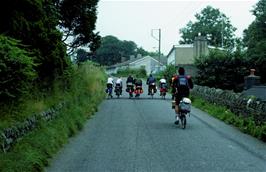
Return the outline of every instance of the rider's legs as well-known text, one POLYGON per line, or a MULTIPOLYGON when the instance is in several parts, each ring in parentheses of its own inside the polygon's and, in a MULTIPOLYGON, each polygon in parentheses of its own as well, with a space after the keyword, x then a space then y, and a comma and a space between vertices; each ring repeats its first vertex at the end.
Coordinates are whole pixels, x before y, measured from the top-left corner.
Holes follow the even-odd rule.
POLYGON ((179 110, 179 104, 182 98, 182 96, 178 94, 175 96, 175 110, 176 116, 175 117, 176 119, 175 124, 178 124, 180 115, 179 110))
POLYGON ((112 98, 112 89, 113 85, 108 83, 107 86, 108 92, 110 88, 111 89, 111 93, 110 94, 112 98))

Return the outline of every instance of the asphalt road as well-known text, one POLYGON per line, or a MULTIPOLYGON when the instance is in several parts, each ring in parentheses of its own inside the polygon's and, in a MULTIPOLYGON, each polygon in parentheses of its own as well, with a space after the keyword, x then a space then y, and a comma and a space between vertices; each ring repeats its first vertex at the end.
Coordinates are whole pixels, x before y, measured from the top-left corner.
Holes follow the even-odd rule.
POLYGON ((171 108, 171 101, 169 96, 167 100, 162 100, 157 94, 153 100, 147 96, 146 87, 144 92, 139 99, 128 99, 128 96, 124 90, 121 98, 106 99, 100 106, 98 111, 86 124, 83 130, 75 137, 70 139, 70 141, 54 158, 50 166, 46 168, 46 172, 115 172, 119 171, 138 172, 159 172, 190 171, 201 172, 240 171, 261 172, 266 171, 266 144, 257 140, 252 137, 242 133, 233 127, 227 125, 222 122, 195 108, 194 107, 188 120, 187 128, 184 130, 174 124, 174 112, 171 108))

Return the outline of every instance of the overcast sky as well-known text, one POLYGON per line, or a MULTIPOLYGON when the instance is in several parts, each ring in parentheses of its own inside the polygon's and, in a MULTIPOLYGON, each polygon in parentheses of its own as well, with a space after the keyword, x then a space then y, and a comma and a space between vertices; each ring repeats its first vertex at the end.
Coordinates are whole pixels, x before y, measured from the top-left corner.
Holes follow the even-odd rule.
POLYGON ((255 18, 250 11, 259 0, 237 0, 233 1, 225 0, 214 0, 210 1, 204 0, 193 0, 187 1, 173 0, 169 1, 157 0, 144 0, 146 1, 138 0, 100 0, 98 4, 98 18, 96 24, 96 31, 100 32, 100 36, 112 35, 117 37, 118 39, 123 40, 134 41, 139 47, 143 47, 145 50, 152 51, 157 51, 158 49, 159 42, 151 36, 151 30, 154 29, 154 35, 158 37, 158 29, 161 28, 161 52, 167 55, 173 45, 177 45, 180 39, 179 29, 185 27, 190 20, 195 22, 195 14, 200 13, 202 9, 209 5, 215 8, 219 8, 220 12, 224 13, 230 20, 232 25, 238 29, 235 33, 238 37, 242 37, 243 30, 247 28, 255 18))

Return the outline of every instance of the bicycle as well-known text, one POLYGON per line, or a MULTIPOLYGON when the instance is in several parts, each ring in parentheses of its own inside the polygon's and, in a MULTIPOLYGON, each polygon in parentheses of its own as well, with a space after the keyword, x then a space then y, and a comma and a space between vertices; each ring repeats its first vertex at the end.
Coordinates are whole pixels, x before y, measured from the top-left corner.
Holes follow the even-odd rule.
POLYGON ((190 116, 191 104, 191 100, 188 98, 184 97, 184 99, 183 97, 179 104, 179 121, 182 129, 185 129, 186 127, 187 122, 186 117, 188 113, 190 116))

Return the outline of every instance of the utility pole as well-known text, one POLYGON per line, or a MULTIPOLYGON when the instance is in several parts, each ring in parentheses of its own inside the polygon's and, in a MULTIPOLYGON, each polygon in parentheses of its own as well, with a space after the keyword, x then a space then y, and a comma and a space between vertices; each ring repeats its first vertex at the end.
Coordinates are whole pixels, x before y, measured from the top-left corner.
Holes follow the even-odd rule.
POLYGON ((151 32, 151 36, 156 40, 159 42, 158 50, 159 54, 158 56, 159 58, 159 66, 161 64, 160 60, 161 52, 161 29, 152 29, 151 32), (153 31, 156 30, 159 32, 159 38, 158 38, 155 36, 154 35, 153 31))

